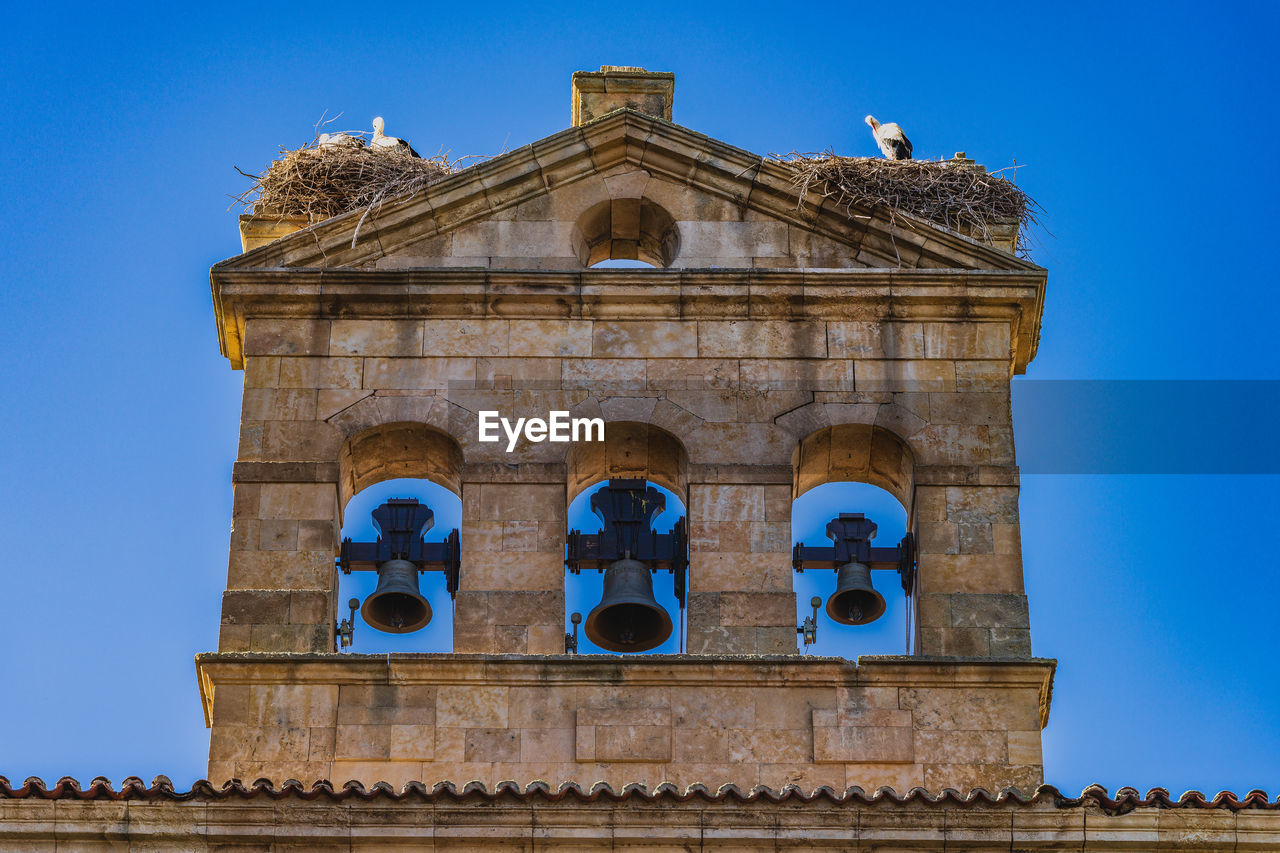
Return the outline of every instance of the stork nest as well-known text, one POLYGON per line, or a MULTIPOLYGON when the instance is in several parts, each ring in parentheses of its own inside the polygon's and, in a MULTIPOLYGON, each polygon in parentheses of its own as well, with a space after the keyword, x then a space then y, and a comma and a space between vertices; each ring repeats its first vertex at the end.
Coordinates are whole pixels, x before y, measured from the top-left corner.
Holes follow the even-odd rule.
MULTIPOLYGON (((900 212, 925 219, 994 245, 993 229, 1017 228, 1019 253, 1025 254, 1029 226, 1038 223, 1039 205, 1012 181, 1001 174, 964 161, 903 161, 794 152, 771 157, 788 168, 801 197, 811 191, 832 201, 852 217, 869 211, 886 211, 892 222, 900 212)), ((300 149, 281 149, 280 155, 261 176, 239 171, 254 183, 235 199, 254 213, 272 216, 307 216, 316 221, 357 210, 373 211, 386 199, 418 192, 465 167, 471 157, 450 161, 445 153, 426 158, 371 148, 319 147, 315 140, 300 149)))
POLYGON ((317 221, 361 209, 372 210, 387 198, 415 193, 463 168, 458 162, 450 162, 444 153, 424 159, 390 151, 365 148, 317 147, 315 140, 302 148, 291 150, 282 148, 280 155, 261 176, 240 172, 255 183, 235 200, 256 213, 275 216, 308 216, 317 221))
POLYGON ((925 219, 994 245, 993 228, 1016 226, 1018 251, 1025 255, 1029 227, 1038 222, 1039 205, 1012 181, 1002 175, 966 161, 894 161, 876 158, 843 157, 832 154, 792 154, 771 156, 790 169, 801 196, 810 191, 831 200, 850 216, 864 215, 867 210, 887 212, 892 222, 898 212, 925 219))

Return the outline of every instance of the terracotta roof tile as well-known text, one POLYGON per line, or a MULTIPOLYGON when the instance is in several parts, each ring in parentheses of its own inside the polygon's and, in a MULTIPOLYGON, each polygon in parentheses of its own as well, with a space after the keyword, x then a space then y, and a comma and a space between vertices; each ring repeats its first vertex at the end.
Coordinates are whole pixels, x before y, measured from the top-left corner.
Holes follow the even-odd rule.
POLYGON ((714 790, 699 784, 682 789, 667 782, 650 790, 641 784, 630 784, 617 791, 603 781, 587 788, 569 782, 554 789, 543 781, 524 786, 504 781, 490 789, 476 780, 460 786, 445 781, 431 785, 411 781, 398 789, 383 781, 367 787, 353 780, 338 786, 325 779, 308 786, 292 778, 276 786, 270 779, 259 779, 247 786, 237 779, 218 787, 205 780, 196 781, 188 791, 178 791, 166 776, 157 776, 149 787, 139 777, 127 777, 116 791, 105 777, 96 777, 84 789, 74 778, 64 777, 51 787, 38 777, 28 777, 20 787, 14 787, 7 778, 0 776, 0 799, 36 799, 202 801, 257 798, 344 801, 386 798, 396 801, 494 801, 500 799, 595 802, 642 801, 748 803, 756 801, 871 805, 882 803, 969 808, 995 805, 1010 808, 1046 805, 1064 809, 1093 805, 1108 813, 1121 814, 1140 808, 1224 809, 1234 811, 1249 809, 1280 810, 1280 798, 1271 801, 1265 791, 1255 789, 1240 797, 1226 790, 1210 798, 1198 791, 1188 791, 1175 800, 1165 788, 1151 788, 1144 797, 1135 788, 1123 787, 1112 797, 1104 787, 1092 784, 1077 797, 1068 797, 1051 785, 1041 785, 1028 798, 1018 788, 1005 788, 993 794, 980 787, 964 793, 949 787, 935 794, 917 786, 901 794, 886 786, 869 793, 857 786, 839 792, 825 785, 810 791, 791 785, 776 790, 761 785, 746 791, 732 784, 714 790))

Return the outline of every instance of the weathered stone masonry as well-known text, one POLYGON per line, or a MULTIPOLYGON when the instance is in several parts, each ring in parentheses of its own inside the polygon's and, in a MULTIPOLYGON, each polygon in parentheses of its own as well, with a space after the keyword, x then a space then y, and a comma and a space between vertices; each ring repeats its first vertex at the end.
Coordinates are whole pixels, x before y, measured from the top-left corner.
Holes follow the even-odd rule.
POLYGON ((234 522, 219 652, 198 661, 211 727, 210 777, 596 781, 958 787, 1038 784, 1052 662, 1032 658, 1022 574, 1008 380, 1034 357, 1046 272, 1001 250, 908 218, 835 210, 817 197, 799 197, 783 167, 647 114, 615 111, 446 179, 422 195, 390 202, 367 218, 341 216, 258 246, 212 270, 222 350, 246 374, 234 522), (607 477, 643 477, 675 491, 686 504, 691 533, 687 657, 570 658, 563 653, 565 508, 582 490, 607 477), (334 654, 337 584, 333 560, 345 502, 365 486, 392 477, 427 477, 461 496, 463 561, 452 655, 365 657, 334 654), (913 657, 850 662, 797 656, 791 561, 790 501, 814 486, 843 479, 878 484, 902 500, 920 546, 913 657), (475 433, 479 409, 533 415, 559 408, 608 422, 604 444, 480 444, 475 433), (603 257, 646 259, 652 270, 587 269, 603 257))

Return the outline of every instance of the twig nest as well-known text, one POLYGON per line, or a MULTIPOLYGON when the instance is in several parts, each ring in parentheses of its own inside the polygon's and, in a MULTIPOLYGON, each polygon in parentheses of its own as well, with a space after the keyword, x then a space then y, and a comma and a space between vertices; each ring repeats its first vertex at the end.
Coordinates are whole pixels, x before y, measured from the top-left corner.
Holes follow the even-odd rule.
POLYGON ((256 183, 238 198, 258 213, 282 216, 310 216, 314 219, 323 219, 360 209, 368 209, 391 197, 416 193, 456 171, 456 166, 443 155, 427 158, 420 158, 388 149, 375 152, 362 145, 333 145, 287 150, 260 176, 249 175, 256 183))
POLYGON ((810 191, 832 200, 852 215, 857 210, 887 210, 891 220, 897 212, 919 217, 993 244, 992 227, 1017 224, 1021 246, 1029 225, 1039 222, 1034 215, 1039 206, 1012 181, 963 159, 948 161, 886 160, 876 158, 842 157, 831 154, 791 154, 773 157, 793 172, 793 183, 803 194, 810 191))

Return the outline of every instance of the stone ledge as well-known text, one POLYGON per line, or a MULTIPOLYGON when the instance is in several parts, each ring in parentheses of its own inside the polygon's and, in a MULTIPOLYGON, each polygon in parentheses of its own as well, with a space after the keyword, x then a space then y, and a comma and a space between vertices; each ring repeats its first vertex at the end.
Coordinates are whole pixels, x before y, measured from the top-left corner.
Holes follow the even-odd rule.
POLYGON ((245 653, 205 653, 196 656, 195 663, 207 724, 211 722, 215 684, 238 685, 445 685, 488 686, 501 688, 610 685, 616 689, 657 687, 854 688, 883 686, 917 688, 1034 688, 1039 692, 1041 725, 1046 724, 1056 659, 970 658, 907 656, 863 656, 855 662, 844 658, 782 655, 647 655, 637 659, 611 655, 356 654, 245 653))
MULTIPOLYGON (((674 673, 702 668, 704 677, 718 681, 727 674, 736 674, 753 684, 792 684, 797 677, 809 682, 840 686, 851 681, 909 679, 913 686, 937 685, 1037 686, 1052 678, 1057 659, 935 656, 862 656, 854 660, 839 657, 780 655, 673 655, 657 654, 629 657, 614 655, 506 655, 427 653, 354 654, 276 653, 245 652, 241 653, 201 653, 194 658, 199 672, 231 663, 239 669, 254 663, 265 676, 273 666, 286 668, 293 677, 305 676, 313 664, 316 676, 327 679, 345 672, 344 683, 360 683, 379 678, 375 673, 390 672, 381 682, 409 683, 406 674, 418 670, 433 681, 457 678, 472 683, 477 672, 513 684, 520 684, 520 669, 526 672, 525 680, 543 684, 548 679, 599 684, 602 677, 633 682, 667 684, 674 673)), ((263 680, 252 676, 240 684, 263 680)))
POLYGON ((590 270, 575 272, 443 268, 402 270, 268 269, 213 268, 211 278, 221 349, 235 367, 242 368, 246 317, 285 318, 436 319, 489 317, 584 319, 599 315, 606 307, 613 320, 686 321, 722 319, 751 323, 773 319, 1002 322, 1012 326, 1014 372, 1022 374, 1035 353, 1038 331, 1036 321, 1046 286, 1044 271, 923 270, 653 270, 590 270), (759 294, 764 285, 800 287, 804 295, 799 305, 759 294))
POLYGON ((337 463, 303 462, 261 462, 239 461, 234 463, 232 479, 234 483, 337 483, 339 472, 337 463))
POLYGON ((196 664, 211 728, 210 778, 326 778, 392 782, 476 779, 493 786, 502 780, 657 785, 818 786, 1000 788, 1012 785, 1029 790, 1043 781, 1039 736, 1052 661, 886 658, 841 659, 776 656, 554 656, 409 654, 369 656, 259 653, 201 655, 196 664))

